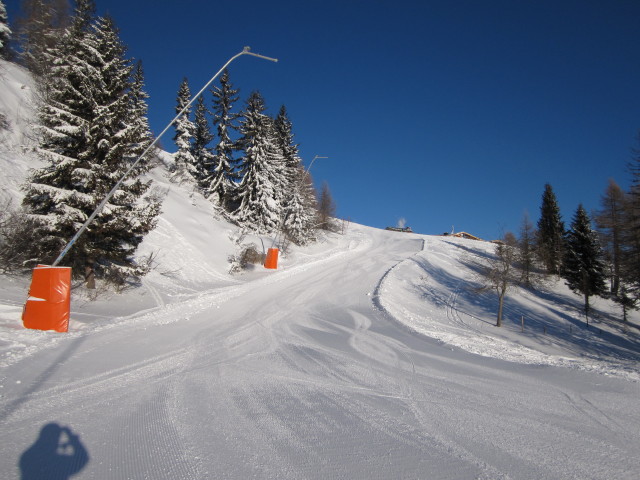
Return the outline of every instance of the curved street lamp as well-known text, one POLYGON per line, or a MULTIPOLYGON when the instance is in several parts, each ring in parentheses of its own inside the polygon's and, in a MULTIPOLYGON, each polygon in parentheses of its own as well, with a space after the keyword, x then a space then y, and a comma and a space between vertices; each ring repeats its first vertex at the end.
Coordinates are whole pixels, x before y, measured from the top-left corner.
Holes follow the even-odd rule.
POLYGON ((307 169, 306 168, 306 172, 308 175, 311 168, 316 159, 325 159, 329 158, 325 156, 320 156, 316 155, 312 160, 309 165, 307 169))

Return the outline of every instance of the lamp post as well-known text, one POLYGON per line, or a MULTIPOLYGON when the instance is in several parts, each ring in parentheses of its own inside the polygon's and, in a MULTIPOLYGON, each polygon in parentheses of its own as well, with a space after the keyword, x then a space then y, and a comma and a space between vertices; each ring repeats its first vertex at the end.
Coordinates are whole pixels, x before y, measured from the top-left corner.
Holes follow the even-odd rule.
POLYGON ((306 170, 306 174, 309 174, 309 172, 312 166, 316 159, 325 159, 329 158, 325 156, 320 156, 316 155, 312 160, 306 170))
POLYGON ((28 298, 23 309, 22 320, 26 328, 67 332, 70 312, 71 267, 56 267, 74 244, 104 207, 123 182, 131 173, 137 165, 176 121, 225 69, 233 61, 244 54, 275 62, 279 60, 251 52, 250 47, 245 46, 242 51, 230 58, 220 69, 173 119, 127 170, 108 193, 64 248, 51 266, 38 265, 34 270, 28 298))

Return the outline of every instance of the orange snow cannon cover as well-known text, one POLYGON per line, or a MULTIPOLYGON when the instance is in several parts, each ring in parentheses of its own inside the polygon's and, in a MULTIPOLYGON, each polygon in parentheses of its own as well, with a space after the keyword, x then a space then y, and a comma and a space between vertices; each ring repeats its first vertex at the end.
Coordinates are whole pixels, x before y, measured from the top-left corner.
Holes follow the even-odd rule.
POLYGON ((267 254, 266 259, 264 265, 265 268, 270 269, 277 269, 278 260, 278 256, 279 250, 276 248, 269 248, 267 254))
POLYGON ((29 296, 24 307, 22 317, 24 327, 29 329, 50 330, 67 333, 70 314, 71 267, 53 267, 39 264, 33 271, 32 281, 29 291, 29 296))

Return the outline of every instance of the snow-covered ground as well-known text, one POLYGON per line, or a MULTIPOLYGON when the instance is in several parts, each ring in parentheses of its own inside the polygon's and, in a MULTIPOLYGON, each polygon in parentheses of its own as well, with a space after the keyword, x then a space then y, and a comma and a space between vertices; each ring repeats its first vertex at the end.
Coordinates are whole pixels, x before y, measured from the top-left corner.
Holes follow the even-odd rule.
POLYGON ((506 321, 502 328, 495 328, 498 298, 494 291, 478 293, 479 277, 476 270, 484 255, 493 255, 494 244, 456 238, 424 237, 425 249, 394 268, 384 280, 380 289, 380 303, 393 317, 414 331, 477 354, 521 363, 545 365, 559 365, 624 377, 635 381, 640 380, 640 347, 638 333, 637 313, 631 315, 635 320, 627 324, 621 322, 622 312, 613 302, 596 297, 590 300, 594 309, 588 326, 583 313, 583 298, 571 292, 560 278, 551 279, 533 289, 520 289, 508 294, 504 313, 506 321))
MULTIPOLYGON (((640 468, 640 386, 638 314, 626 327, 618 320, 619 312, 610 302, 600 299, 594 302, 597 317, 588 329, 580 313, 581 300, 558 280, 535 291, 521 290, 508 295, 505 327, 493 327, 497 298, 474 292, 474 262, 491 252, 491 243, 384 231, 347 223, 341 233, 324 235, 313 246, 289 248, 275 271, 260 267, 235 275, 229 274, 229 258, 245 243, 269 247, 271 239, 246 236, 218 217, 211 205, 188 186, 171 182, 162 163, 151 173, 166 199, 158 227, 145 240, 140 253, 155 253, 158 266, 138 286, 119 294, 101 291, 98 297, 80 284, 73 289, 70 331, 64 334, 23 329, 20 317, 30 279, 4 275, 0 289, 0 475, 4 478, 27 478, 29 468, 42 464, 49 478, 104 478, 197 479, 219 478, 516 479, 635 479, 640 468)), ((0 160, 16 177, 6 191, 19 198, 19 176, 38 160, 21 156, 30 150, 18 128, 0 148, 0 160)), ((18 70, 5 78, 21 96, 28 79, 18 70)), ((21 104, 2 89, 0 106, 21 104)))

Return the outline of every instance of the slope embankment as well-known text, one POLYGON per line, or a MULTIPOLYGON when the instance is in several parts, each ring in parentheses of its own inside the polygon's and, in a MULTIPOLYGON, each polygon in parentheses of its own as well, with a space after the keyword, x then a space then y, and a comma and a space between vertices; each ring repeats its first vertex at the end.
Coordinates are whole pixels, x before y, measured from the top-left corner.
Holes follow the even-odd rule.
POLYGON ((494 247, 491 243, 441 237, 425 237, 425 249, 398 265, 386 275, 380 287, 379 303, 395 319, 413 331, 476 354, 520 363, 563 366, 595 371, 640 380, 640 340, 636 313, 628 325, 620 321, 618 308, 611 301, 599 298, 594 300, 595 314, 588 327, 581 311, 581 298, 573 293, 558 279, 552 279, 534 289, 514 289, 507 294, 503 328, 494 327, 498 300, 494 290, 479 292, 478 288, 482 282, 478 267, 488 255, 492 255, 494 247))

